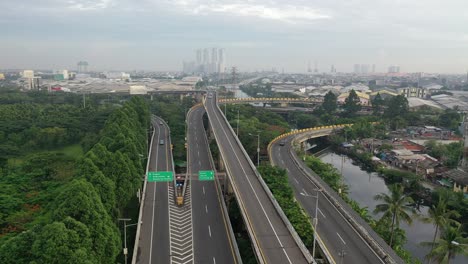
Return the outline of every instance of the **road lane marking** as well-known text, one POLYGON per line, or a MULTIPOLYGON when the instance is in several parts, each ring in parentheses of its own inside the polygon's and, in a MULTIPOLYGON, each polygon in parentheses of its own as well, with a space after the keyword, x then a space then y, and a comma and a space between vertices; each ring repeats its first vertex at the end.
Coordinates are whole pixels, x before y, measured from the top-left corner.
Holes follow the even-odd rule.
POLYGON ((210 225, 208 225, 209 235, 211 238, 211 230, 210 225))
POLYGON ((322 218, 326 218, 326 217, 320 209, 321 208, 318 208, 318 212, 324 217, 322 218))
POLYGON ((298 184, 299 184, 298 180, 295 178, 293 178, 297 185, 298 184))
POLYGON ((336 233, 341 240, 344 245, 346 245, 346 243, 340 235, 339 233, 336 233))
POLYGON ((202 186, 203 190, 203 194, 205 195, 205 190, 204 186, 202 186))
MULTIPOLYGON (((272 223, 267 214, 265 209, 253 187, 253 186, 244 168, 240 159, 237 154, 229 137, 223 126, 222 126, 219 118, 216 113, 215 116, 221 126, 222 131, 223 131, 228 142, 240 166, 240 167, 244 173, 244 176, 247 180, 252 191, 255 196, 257 201, 261 208, 274 234, 288 261, 288 262, 292 264, 292 262, 279 237, 272 223)), ((214 112, 214 107, 215 106, 211 105, 214 112)), ((243 158, 247 159, 247 156, 243 158)))
POLYGON ((303 189, 303 193, 305 196, 309 196, 309 195, 303 187, 302 191, 303 189))
POLYGON ((208 212, 207 205, 205 205, 205 210, 207 214, 208 212))
MULTIPOLYGON (((151 227, 150 246, 149 259, 149 263, 151 263, 152 255, 153 236, 154 232, 154 219, 155 205, 156 195, 155 197, 156 191, 156 183, 154 182, 153 184, 154 188, 153 197, 152 216, 151 227)), ((158 162, 159 144, 156 145, 156 150, 155 169, 157 169, 158 162)), ((157 126, 158 134, 157 141, 155 142, 159 142, 160 138, 160 126, 157 126)), ((151 155, 149 158, 151 159, 151 155)), ((151 152, 150 155, 152 154, 151 152)))
POLYGON ((213 264, 216 264, 216 260, 214 256, 213 259, 213 264))

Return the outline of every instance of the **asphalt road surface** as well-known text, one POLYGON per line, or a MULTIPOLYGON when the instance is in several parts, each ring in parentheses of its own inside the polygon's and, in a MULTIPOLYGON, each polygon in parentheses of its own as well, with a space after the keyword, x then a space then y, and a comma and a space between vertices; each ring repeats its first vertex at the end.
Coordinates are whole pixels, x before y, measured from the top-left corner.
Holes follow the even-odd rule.
MULTIPOLYGON (((167 264, 170 260, 169 237, 168 187, 172 182, 168 183, 164 182, 148 182, 146 192, 142 218, 142 222, 139 246, 137 258, 137 263, 156 263, 167 264)), ((155 134, 150 156, 149 171, 172 171, 172 159, 170 156, 169 130, 165 122, 160 125, 160 118, 156 118, 152 121, 155 128, 155 134), (162 139, 165 144, 160 144, 162 139)))
POLYGON ((252 242, 258 246, 260 250, 258 257, 264 260, 265 263, 279 263, 283 264, 292 263, 307 263, 307 261, 284 223, 280 217, 256 176, 248 161, 249 157, 245 157, 240 146, 236 143, 235 136, 229 128, 229 124, 224 120, 222 115, 216 106, 215 96, 208 96, 206 103, 206 109, 214 132, 217 140, 218 146, 226 162, 226 169, 232 179, 233 187, 237 190, 236 194, 241 211, 246 212, 243 216, 247 226, 252 228, 252 242))
POLYGON ((209 263, 224 263, 228 264, 233 263, 237 263, 229 234, 228 223, 224 217, 220 203, 222 198, 220 192, 213 181, 198 181, 198 171, 214 170, 210 161, 210 152, 203 122, 203 115, 206 110, 202 107, 198 107, 188 113, 188 120, 187 133, 189 161, 188 165, 189 175, 191 175, 191 183, 192 209, 194 258, 196 263, 204 264, 209 263))
MULTIPOLYGON (((318 208, 318 222, 317 231, 320 238, 325 244, 327 249, 334 259, 335 263, 371 263, 373 264, 384 263, 347 221, 327 198, 320 192, 318 192, 319 197, 318 208)), ((311 218, 315 218, 315 209, 317 190, 318 188, 296 164, 293 159, 289 151, 291 146, 290 142, 293 137, 288 137, 283 140, 285 142, 284 146, 280 146, 279 142, 274 143, 271 148, 270 159, 278 166, 287 170, 290 185, 293 187, 294 193, 296 198, 307 212, 311 218)), ((313 177, 319 177, 315 173, 313 177)))

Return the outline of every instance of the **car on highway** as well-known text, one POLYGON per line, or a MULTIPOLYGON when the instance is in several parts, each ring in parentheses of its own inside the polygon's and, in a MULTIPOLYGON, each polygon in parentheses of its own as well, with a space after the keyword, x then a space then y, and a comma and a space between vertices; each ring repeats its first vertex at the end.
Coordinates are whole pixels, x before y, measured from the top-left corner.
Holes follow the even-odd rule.
POLYGON ((163 125, 163 122, 161 121, 160 120, 159 125, 163 125))
POLYGON ((282 146, 284 146, 285 145, 285 141, 283 140, 281 141, 280 141, 279 145, 282 146))
POLYGON ((160 145, 164 145, 164 140, 160 140, 159 143, 160 145))

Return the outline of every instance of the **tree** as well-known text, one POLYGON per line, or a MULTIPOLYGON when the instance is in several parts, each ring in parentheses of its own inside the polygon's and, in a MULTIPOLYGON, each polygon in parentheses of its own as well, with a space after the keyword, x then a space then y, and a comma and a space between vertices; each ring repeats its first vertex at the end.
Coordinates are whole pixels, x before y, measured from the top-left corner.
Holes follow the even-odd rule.
POLYGON ((371 103, 372 103, 373 111, 374 115, 379 115, 383 107, 384 103, 384 101, 381 96, 380 93, 377 93, 377 94, 374 98, 371 103))
POLYGON ((442 236, 434 242, 424 242, 420 244, 426 246, 430 246, 434 249, 425 257, 431 260, 433 259, 440 263, 449 264, 451 259, 452 259, 457 255, 463 255, 468 256, 468 239, 463 237, 464 235, 461 229, 461 225, 455 226, 456 227, 446 224, 442 229, 442 236))
POLYGON ((387 108, 385 109, 384 116, 388 118, 403 117, 407 116, 406 115, 409 111, 409 106, 408 101, 406 97, 402 95, 398 95, 396 96, 391 98, 388 102, 387 108))
POLYGON ((83 263, 90 264, 99 262, 94 257, 92 251, 92 242, 88 228, 84 224, 73 219, 73 218, 68 217, 62 222, 54 222, 43 227, 31 247, 32 254, 36 257, 34 260, 38 263, 49 263, 54 264, 67 263, 74 264, 83 263))
POLYGON ((88 227, 93 245, 92 244, 93 252, 99 263, 115 263, 115 259, 119 252, 120 242, 120 238, 118 230, 116 226, 106 211, 101 201, 92 184, 82 178, 75 180, 64 186, 58 195, 54 206, 55 210, 52 213, 52 220, 57 221, 62 221, 68 217, 70 217, 84 224, 88 227))
POLYGON ((345 111, 345 115, 350 116, 354 116, 357 112, 361 110, 360 99, 356 92, 352 89, 349 94, 349 95, 345 100, 343 107, 345 111))
POLYGON ((337 107, 337 96, 332 92, 330 91, 325 95, 323 104, 322 105, 323 110, 328 113, 333 113, 336 111, 337 107))
POLYGON ((451 219, 451 218, 455 217, 459 217, 460 215, 459 213, 453 210, 449 210, 447 207, 447 201, 440 195, 437 204, 432 204, 428 212, 429 216, 422 219, 425 223, 432 223, 435 227, 434 237, 432 243, 430 254, 432 253, 438 233, 439 227, 444 226, 450 223, 459 223, 451 219))
POLYGON ((414 209, 408 205, 414 203, 413 199, 405 194, 404 193, 404 187, 400 184, 395 184, 390 186, 390 195, 383 193, 378 194, 373 198, 377 201, 382 201, 382 204, 378 204, 374 210, 374 214, 383 213, 382 218, 391 218, 391 235, 389 245, 392 246, 395 227, 399 227, 400 219, 410 224, 412 223, 411 216, 407 213, 410 212, 414 213, 414 209))
POLYGON ((459 114, 456 110, 452 109, 446 109, 443 114, 442 113, 439 117, 439 125, 446 128, 453 130, 457 129, 462 118, 461 114, 459 114))

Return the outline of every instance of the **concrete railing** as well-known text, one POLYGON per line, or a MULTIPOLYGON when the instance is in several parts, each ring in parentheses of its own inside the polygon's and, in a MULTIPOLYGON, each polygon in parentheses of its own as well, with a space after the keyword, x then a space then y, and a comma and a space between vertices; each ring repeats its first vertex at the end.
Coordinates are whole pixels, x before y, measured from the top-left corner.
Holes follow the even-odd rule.
MULTIPOLYGON (((243 217, 248 233, 250 236, 254 250, 256 254, 257 260, 259 264, 265 264, 265 261, 262 254, 257 240, 255 236, 251 235, 255 233, 253 233, 253 228, 244 205, 243 201, 238 197, 240 197, 238 188, 234 181, 231 179, 231 183, 234 191, 236 200, 239 206, 240 211, 242 212, 241 215, 243 217)), ((224 152, 222 148, 220 148, 221 158, 224 164, 227 164, 225 158, 224 152)), ((232 174, 230 171, 229 166, 226 166, 226 171, 228 176, 232 179, 232 174)), ((221 142, 218 138, 216 133, 214 133, 215 138, 217 142, 221 142)), ((207 111, 207 113, 209 120, 213 120, 210 116, 209 111, 207 111)), ((205 104, 205 99, 204 98, 203 103, 205 104)), ((205 105, 205 109, 206 109, 206 105, 205 105)))
MULTIPOLYGON (((333 257, 331 255, 329 251, 318 233, 314 228, 314 235, 316 236, 318 244, 329 264, 330 263, 334 263, 333 257)), ((275 162, 273 161, 271 152, 272 146, 272 144, 269 144, 267 150, 268 154, 270 158, 270 163, 272 166, 276 166, 275 162)), ((305 210, 299 202, 295 199, 296 202, 301 206, 302 210, 306 211, 305 210)))
MULTIPOLYGON (((228 233, 231 244, 233 246, 234 252, 236 258, 236 262, 239 264, 243 264, 235 236, 229 216, 227 207, 223 198, 222 190, 220 182, 218 177, 215 177, 215 178, 214 182, 216 186, 215 186, 218 196, 218 198, 222 208, 222 212, 224 220, 228 229, 228 233)), ((215 176, 216 174, 216 168, 210 149, 209 144, 206 133, 205 131, 204 135, 204 139, 208 148, 209 154, 208 153, 210 163, 212 168, 215 172, 215 176)), ((197 107, 201 107, 204 105, 197 105, 197 107)))
POLYGON ((142 194, 140 198, 141 200, 140 206, 136 233, 135 238, 134 248, 132 258, 132 264, 135 264, 138 252, 139 243, 141 230, 142 218, 144 204, 146 193, 147 181, 147 177, 149 168, 151 152, 152 152, 153 141, 155 134, 155 128, 153 123, 153 129, 147 159, 147 163, 143 188, 142 194))
MULTIPOLYGON (((363 225, 367 225, 354 211, 349 205, 336 194, 334 190, 329 187, 320 177, 313 177, 308 170, 312 171, 298 158, 296 153, 292 150, 292 145, 295 141, 295 138, 291 142, 291 146, 289 151, 293 161, 299 169, 313 181, 315 185, 322 189, 324 195, 334 206, 343 217, 360 236, 366 241, 369 246, 384 262, 389 264, 400 263, 404 263, 402 259, 398 257, 388 245, 377 235, 373 236, 369 234, 369 232, 363 225), (392 251, 392 254, 388 254, 387 251, 392 251), (386 245, 387 249, 383 249, 386 245)), ((291 132, 278 136, 269 143, 268 148, 271 148, 272 144, 287 137, 295 137, 302 134, 315 131, 318 132, 325 129, 340 129, 347 126, 351 126, 354 124, 344 124, 342 125, 326 126, 304 129, 291 132)), ((379 122, 374 122, 371 124, 376 124, 379 122)))
POLYGON ((315 261, 295 230, 291 223, 289 221, 268 187, 257 170, 244 148, 231 126, 226 117, 222 112, 217 103, 216 105, 217 109, 220 113, 228 127, 235 139, 238 145, 245 156, 250 166, 254 172, 256 176, 276 210, 282 220, 298 246, 306 260, 310 263, 316 263, 315 261))
POLYGON ((332 189, 324 182, 320 178, 312 177, 303 166, 305 166, 299 159, 294 151, 290 148, 290 154, 293 160, 297 167, 305 173, 314 183, 317 186, 323 190, 322 192, 324 195, 333 205, 343 217, 353 228, 357 233, 359 235, 365 240, 372 250, 374 250, 381 259, 386 263, 390 264, 394 264, 399 263, 389 256, 377 242, 371 237, 366 229, 356 221, 354 217, 349 213, 349 210, 346 210, 344 205, 344 201, 339 201, 340 198, 334 197, 336 196, 331 194, 336 192, 332 189))

